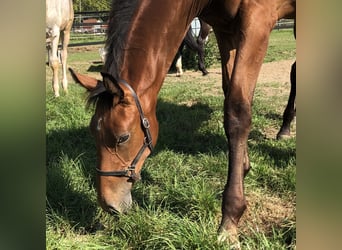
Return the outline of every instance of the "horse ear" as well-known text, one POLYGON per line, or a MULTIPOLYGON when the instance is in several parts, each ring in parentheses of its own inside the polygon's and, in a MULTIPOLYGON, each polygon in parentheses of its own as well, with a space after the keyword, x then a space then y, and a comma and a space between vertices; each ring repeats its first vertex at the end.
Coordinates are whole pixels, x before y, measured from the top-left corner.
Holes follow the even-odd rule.
POLYGON ((116 95, 120 97, 120 99, 123 98, 124 94, 124 92, 112 75, 109 74, 104 72, 101 72, 101 74, 103 78, 103 84, 108 91, 114 95, 116 95))
POLYGON ((82 74, 76 73, 73 69, 69 68, 69 70, 71 74, 74 81, 78 83, 89 91, 91 91, 97 87, 99 87, 98 85, 104 84, 101 81, 96 79, 92 77, 87 76, 82 74))

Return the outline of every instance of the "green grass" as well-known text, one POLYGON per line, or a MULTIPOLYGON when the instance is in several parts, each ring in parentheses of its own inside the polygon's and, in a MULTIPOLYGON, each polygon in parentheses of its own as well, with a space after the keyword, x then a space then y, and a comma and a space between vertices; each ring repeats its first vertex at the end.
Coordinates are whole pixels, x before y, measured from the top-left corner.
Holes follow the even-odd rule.
MULTIPOLYGON (((47 168, 46 199, 46 249, 226 249, 226 245, 220 245, 216 240, 216 232, 220 221, 221 197, 227 174, 226 140, 223 129, 222 96, 219 77, 214 74, 202 77, 200 73, 178 78, 171 74, 167 76, 159 96, 157 114, 160 125, 159 137, 155 152, 146 160, 142 172, 142 180, 135 185, 132 191, 134 202, 132 210, 127 214, 115 218, 102 211, 97 204, 94 185, 96 149, 88 128, 92 111, 85 109, 85 91, 70 80, 68 96, 62 93, 60 98, 54 99, 50 84, 51 76, 50 68, 46 67, 47 80, 46 87, 46 160, 47 168)), ((258 86, 256 90, 253 111, 253 127, 248 141, 252 168, 245 180, 245 190, 248 204, 248 208, 240 223, 240 238, 243 249, 294 249, 296 242, 295 206, 296 202, 296 137, 286 141, 278 141, 274 139, 281 122, 281 115, 287 99, 288 90, 280 92, 274 97, 265 97, 264 92, 266 87, 285 88, 280 83, 269 83, 258 86)), ((97 76, 96 69, 100 67, 97 47, 87 50, 83 49, 71 51, 69 65, 81 72, 97 76)), ((288 60, 294 45, 288 47, 284 45, 269 51, 268 57, 281 59, 281 54, 288 60)), ((291 32, 283 33, 272 33, 271 44, 282 36, 294 43, 291 32)))
POLYGON ((283 29, 279 30, 273 30, 271 36, 271 38, 269 42, 267 54, 266 54, 264 62, 270 62, 275 61, 295 58, 296 54, 296 43, 294 37, 293 30, 291 29, 283 29))
MULTIPOLYGON (((293 29, 283 29, 279 30, 274 30, 272 31, 267 53, 264 59, 264 63, 271 62, 281 60, 285 60, 295 58, 296 54, 296 44, 293 33, 293 29)), ((206 44, 205 49, 205 64, 207 68, 213 65, 220 65, 219 60, 220 56, 214 33, 209 34, 209 40, 206 44)), ((189 69, 198 69, 198 56, 196 52, 190 49, 185 46, 182 57, 183 67, 184 70, 189 69)))

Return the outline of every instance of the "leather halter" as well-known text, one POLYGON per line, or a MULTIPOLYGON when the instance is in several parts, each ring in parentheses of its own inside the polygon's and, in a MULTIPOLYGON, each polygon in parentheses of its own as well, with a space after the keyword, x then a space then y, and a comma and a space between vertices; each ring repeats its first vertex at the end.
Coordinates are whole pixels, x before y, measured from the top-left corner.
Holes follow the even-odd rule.
POLYGON ((126 177, 130 178, 134 180, 140 179, 139 176, 140 175, 135 172, 136 165, 140 159, 147 146, 150 150, 152 154, 153 149, 152 140, 152 139, 150 131, 150 124, 148 120, 144 115, 142 108, 137 95, 136 93, 130 85, 124 80, 120 80, 120 83, 123 83, 130 91, 131 92, 134 99, 140 115, 141 125, 143 131, 145 135, 142 147, 140 149, 130 165, 126 170, 112 171, 103 171, 97 168, 96 169, 97 173, 101 176, 109 176, 122 177, 126 177))

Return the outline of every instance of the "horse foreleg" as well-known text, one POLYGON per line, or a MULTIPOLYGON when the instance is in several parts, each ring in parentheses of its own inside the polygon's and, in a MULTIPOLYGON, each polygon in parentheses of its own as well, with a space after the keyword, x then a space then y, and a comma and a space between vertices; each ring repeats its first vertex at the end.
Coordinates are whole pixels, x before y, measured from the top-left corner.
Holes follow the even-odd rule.
POLYGON ((179 77, 183 74, 182 65, 182 53, 184 46, 185 46, 184 41, 183 41, 179 48, 178 49, 178 50, 175 56, 176 62, 175 61, 176 72, 176 76, 179 77))
POLYGON ((296 114, 295 100, 296 94, 296 62, 294 62, 291 68, 290 78, 291 84, 291 88, 289 97, 288 102, 283 114, 283 122, 281 127, 277 135, 277 139, 285 139, 290 137, 290 129, 291 123, 294 118, 296 114))
POLYGON ((208 72, 206 68, 205 69, 204 52, 205 41, 199 36, 197 40, 198 48, 197 53, 198 51, 198 67, 201 71, 203 75, 204 76, 208 74, 208 72))
POLYGON ((68 89, 67 69, 67 62, 68 50, 68 46, 70 38, 70 30, 67 30, 67 29, 63 31, 62 36, 62 85, 63 89, 66 93, 68 92, 67 87, 68 89))
MULTIPOLYGON (((226 70, 222 71, 224 83, 223 88, 225 92, 224 111, 224 127, 228 142, 229 157, 227 182, 224 188, 222 206, 222 217, 219 232, 219 240, 226 240, 239 249, 238 232, 238 224, 247 206, 244 193, 244 178, 250 167, 247 141, 251 126, 252 114, 252 101, 257 78, 266 52, 270 30, 266 28, 272 25, 259 26, 254 22, 245 21, 245 25, 240 28, 244 36, 239 42, 237 48, 233 69, 231 65, 232 62, 227 55, 228 45, 224 45, 229 39, 228 34, 223 35, 216 31, 217 37, 222 58, 226 57, 225 64, 226 70), (231 79, 228 78, 231 70, 231 79)), ((249 15, 245 18, 253 18, 253 13, 249 15)))
POLYGON ((59 97, 59 84, 58 77, 59 59, 57 53, 59 40, 60 34, 59 36, 59 31, 55 31, 51 41, 51 48, 49 51, 49 64, 53 72, 52 82, 52 86, 55 97, 59 97))
POLYGON ((225 131, 228 141, 229 151, 228 178, 223 192, 222 209, 222 217, 219 229, 219 241, 228 241, 230 245, 239 246, 238 234, 237 229, 238 222, 246 207, 243 189, 244 168, 241 163, 244 156, 237 154, 246 153, 246 148, 245 144, 241 144, 241 147, 237 148, 234 145, 238 144, 234 135, 230 131, 234 123, 239 129, 236 119, 230 121, 231 118, 229 109, 230 109, 236 105, 232 105, 235 99, 229 98, 230 94, 232 76, 234 67, 234 63, 236 52, 233 48, 233 43, 230 42, 234 39, 223 32, 218 31, 214 28, 215 33, 221 57, 222 75, 222 88, 225 96, 224 107, 224 125, 225 131), (241 160, 236 159, 241 157, 241 160))
POLYGON ((225 131, 228 141, 228 155, 229 159, 228 168, 228 175, 227 182, 224 189, 222 204, 222 217, 219 232, 219 241, 226 240, 237 248, 239 248, 238 231, 238 223, 246 208, 246 202, 244 192, 244 177, 250 168, 247 147, 247 140, 251 125, 251 101, 249 95, 245 94, 242 89, 243 86, 237 86, 232 88, 232 82, 228 82, 229 86, 226 91, 224 105, 224 125, 225 131))
POLYGON ((179 77, 183 74, 182 65, 182 57, 180 54, 178 58, 176 61, 175 68, 176 66, 176 76, 179 77))
POLYGON ((199 47, 198 54, 198 66, 201 71, 202 71, 203 75, 207 75, 208 73, 208 72, 205 67, 205 63, 204 59, 205 49, 204 51, 206 40, 208 39, 209 33, 211 28, 209 24, 200 19, 200 23, 201 27, 199 35, 197 39, 197 43, 199 47))

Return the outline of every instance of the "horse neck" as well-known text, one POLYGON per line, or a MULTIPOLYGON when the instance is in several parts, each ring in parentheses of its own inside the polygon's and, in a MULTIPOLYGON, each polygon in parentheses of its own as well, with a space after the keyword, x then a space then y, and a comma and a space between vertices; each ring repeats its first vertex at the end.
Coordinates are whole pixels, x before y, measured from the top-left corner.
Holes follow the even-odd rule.
POLYGON ((282 18, 295 19, 296 15, 296 0, 277 0, 277 4, 278 16, 278 20, 282 18))
MULTIPOLYGON (((159 90, 180 44, 192 20, 196 16, 196 12, 184 15, 183 11, 190 8, 184 4, 189 4, 189 1, 183 1, 165 0, 163 1, 141 1, 133 18, 128 32, 123 54, 120 77, 128 82, 136 91, 139 98, 147 110, 149 109, 148 105, 155 104, 159 90), (174 8, 178 9, 175 12, 174 8)), ((154 107, 149 108, 154 109, 154 107)))

